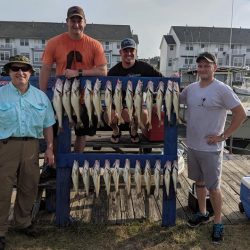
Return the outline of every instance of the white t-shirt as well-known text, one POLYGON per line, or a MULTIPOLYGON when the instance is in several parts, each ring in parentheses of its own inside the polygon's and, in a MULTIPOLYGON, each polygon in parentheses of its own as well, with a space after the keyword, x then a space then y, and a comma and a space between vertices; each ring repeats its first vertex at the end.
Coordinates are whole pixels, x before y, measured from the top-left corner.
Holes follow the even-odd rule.
POLYGON ((206 87, 200 87, 199 82, 195 82, 189 85, 181 92, 180 97, 180 103, 187 103, 187 146, 190 148, 201 151, 208 151, 213 152, 222 150, 224 143, 219 141, 217 144, 208 144, 207 141, 206 136, 211 135, 219 135, 223 133, 227 114, 227 110, 230 110, 236 106, 240 105, 240 101, 238 97, 229 86, 215 79, 212 83, 206 87))

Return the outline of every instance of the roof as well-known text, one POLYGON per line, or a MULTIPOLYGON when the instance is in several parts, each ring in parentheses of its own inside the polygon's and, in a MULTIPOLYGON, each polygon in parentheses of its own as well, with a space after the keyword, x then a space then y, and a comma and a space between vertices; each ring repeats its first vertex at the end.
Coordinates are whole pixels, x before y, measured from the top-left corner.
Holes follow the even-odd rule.
MULTIPOLYGON (((25 39, 23 38, 32 39, 48 39, 52 37, 67 31, 67 23, 60 23, 38 22, 24 22, 4 21, 0 21, 0 31, 1 29, 0 38, 16 38, 25 39)), ((98 40, 107 40, 112 41, 121 40, 127 37, 132 38, 133 36, 129 25, 121 25, 99 24, 87 24, 85 29, 85 33, 90 36, 98 40)))
MULTIPOLYGON (((209 43, 229 43, 230 41, 230 36, 231 28, 213 27, 208 27, 176 26, 172 26, 172 28, 176 34, 181 43, 209 43)), ((250 29, 240 28, 232 28, 232 44, 250 44, 250 29)))
POLYGON ((176 43, 172 35, 164 35, 164 39, 166 40, 167 44, 175 45, 176 43))

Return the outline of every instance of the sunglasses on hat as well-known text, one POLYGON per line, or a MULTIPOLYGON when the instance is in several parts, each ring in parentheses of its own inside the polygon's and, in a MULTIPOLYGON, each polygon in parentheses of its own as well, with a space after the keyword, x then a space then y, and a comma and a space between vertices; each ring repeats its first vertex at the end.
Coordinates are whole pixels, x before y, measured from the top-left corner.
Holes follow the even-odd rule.
POLYGON ((28 66, 10 66, 10 68, 8 68, 14 72, 18 72, 20 69, 22 72, 26 72, 31 70, 31 67, 27 65, 28 66))

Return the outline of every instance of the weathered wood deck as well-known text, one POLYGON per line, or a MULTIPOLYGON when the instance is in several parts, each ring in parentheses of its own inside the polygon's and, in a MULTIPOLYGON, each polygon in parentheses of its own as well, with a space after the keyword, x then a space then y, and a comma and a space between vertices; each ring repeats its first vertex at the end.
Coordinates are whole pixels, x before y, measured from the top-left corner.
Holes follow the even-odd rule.
MULTIPOLYGON (((122 185, 117 196, 113 190, 108 198, 104 186, 102 186, 99 198, 95 198, 94 190, 91 192, 89 197, 86 197, 84 192, 81 190, 79 199, 74 198, 74 192, 71 193, 71 216, 87 223, 99 223, 118 224, 127 223, 136 220, 140 221, 147 219, 150 221, 161 221, 162 207, 162 190, 160 190, 160 194, 157 199, 153 194, 147 196, 144 187, 142 194, 138 196, 134 188, 132 188, 130 197, 122 185)), ((224 158, 222 180, 221 184, 223 196, 223 207, 222 211, 223 215, 223 222, 227 224, 250 223, 246 216, 239 211, 238 204, 240 201, 240 188, 241 178, 250 174, 250 156, 230 155, 225 153, 224 158)), ((186 169, 183 173, 179 175, 179 183, 177 193, 177 219, 188 219, 193 212, 188 207, 188 193, 192 183, 187 177, 187 173, 186 169)), ((37 221, 40 223, 48 220, 52 222, 55 218, 55 214, 48 214, 42 211, 38 214, 37 221)), ((152 189, 152 194, 153 192, 154 186, 152 189)))

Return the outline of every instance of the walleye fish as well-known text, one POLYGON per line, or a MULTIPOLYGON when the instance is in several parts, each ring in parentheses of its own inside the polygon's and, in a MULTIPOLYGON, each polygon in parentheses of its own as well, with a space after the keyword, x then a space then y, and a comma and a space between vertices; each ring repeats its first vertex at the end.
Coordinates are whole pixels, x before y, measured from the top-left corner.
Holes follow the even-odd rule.
POLYGON ((112 113, 112 85, 111 81, 107 81, 106 83, 105 92, 105 101, 106 109, 108 117, 108 125, 110 125, 112 121, 111 115, 112 113))
POLYGON ((89 120, 89 127, 92 127, 93 126, 92 117, 93 106, 92 93, 92 87, 91 82, 90 80, 86 80, 84 94, 84 102, 86 107, 89 120))
POLYGON ((93 172, 92 176, 95 189, 96 196, 97 198, 99 197, 100 185, 100 162, 99 160, 95 160, 95 162, 93 168, 93 172))
POLYGON ((69 120, 69 124, 71 128, 74 124, 74 122, 72 118, 72 114, 71 99, 71 84, 70 80, 66 79, 64 83, 63 90, 62 103, 69 120))
POLYGON ((174 111, 176 115, 176 122, 179 123, 180 123, 179 112, 179 96, 180 92, 179 90, 179 86, 178 82, 173 82, 173 103, 174 111))
POLYGON ((104 168, 104 172, 103 176, 104 180, 107 193, 107 195, 108 197, 110 193, 111 177, 111 173, 110 162, 109 160, 105 160, 104 168))
POLYGON ((100 79, 97 79, 94 86, 93 95, 93 102, 95 113, 97 117, 98 121, 97 126, 97 128, 103 127, 104 125, 101 118, 102 111, 101 98, 100 87, 101 89, 101 81, 98 80, 100 79))
POLYGON ((127 84, 126 94, 125 98, 126 104, 128 111, 130 123, 132 122, 133 118, 133 110, 134 112, 133 105, 133 85, 132 81, 129 80, 127 84))
POLYGON ((171 161, 167 161, 165 165, 165 172, 164 177, 166 192, 167 196, 169 196, 170 183, 171 173, 171 161))
POLYGON ((169 80, 168 83, 167 89, 165 95, 165 99, 166 115, 168 116, 168 120, 170 123, 171 119, 171 111, 172 107, 173 93, 173 82, 169 80))
POLYGON ((86 195, 87 196, 89 196, 90 180, 90 173, 89 162, 86 160, 84 160, 83 168, 82 166, 81 168, 80 166, 79 171, 82 176, 82 179, 84 184, 86 195))
POLYGON ((151 130, 152 128, 152 115, 153 99, 154 87, 154 83, 151 81, 149 81, 147 85, 146 100, 146 105, 148 113, 148 118, 147 123, 149 126, 148 125, 148 130, 151 130))
POLYGON ((123 177, 127 192, 128 195, 130 195, 131 187, 131 177, 130 164, 130 160, 128 159, 125 160, 125 165, 123 173, 123 177))
POLYGON ((150 195, 151 183, 151 165, 149 160, 146 160, 146 162, 144 172, 144 178, 146 186, 147 194, 148 195, 150 195))
POLYGON ((113 179, 115 187, 116 194, 118 193, 119 189, 119 176, 120 172, 119 174, 120 161, 118 158, 113 165, 112 174, 113 179))
POLYGON ((143 96, 142 89, 143 85, 142 81, 139 80, 137 84, 134 97, 134 101, 135 115, 137 117, 138 123, 139 126, 144 129, 144 126, 141 120, 142 106, 143 96))
POLYGON ((74 190, 76 194, 76 197, 79 193, 79 165, 78 161, 74 160, 73 166, 72 169, 72 175, 71 173, 72 179, 74 190))
POLYGON ((122 124, 123 122, 124 124, 124 121, 121 115, 123 109, 122 100, 122 82, 118 79, 117 83, 116 84, 114 96, 113 100, 114 99, 115 110, 118 118, 118 125, 122 124))
POLYGON ((158 85, 157 92, 156 100, 157 114, 159 121, 159 128, 162 124, 161 114, 162 110, 162 105, 164 93, 164 84, 161 80, 158 85))
POLYGON ((172 177, 175 193, 177 190, 178 174, 178 162, 176 159, 173 163, 172 168, 172 177))
POLYGON ((63 107, 62 103, 63 89, 63 83, 60 78, 58 78, 55 84, 53 96, 53 100, 52 100, 56 115, 59 126, 58 131, 58 135, 59 133, 59 132, 63 130, 62 119, 63 121, 63 107))
POLYGON ((160 160, 156 160, 154 168, 154 176, 155 188, 154 193, 157 198, 159 197, 160 182, 161 172, 161 164, 160 160))
POLYGON ((76 127, 79 128, 79 127, 83 127, 83 123, 81 119, 81 114, 80 97, 80 82, 79 80, 75 78, 72 84, 71 91, 71 104, 75 113, 75 114, 77 118, 77 122, 76 127))
POLYGON ((141 192, 141 181, 142 183, 141 176, 141 165, 139 160, 136 160, 135 169, 134 177, 135 181, 137 194, 140 194, 141 192))

